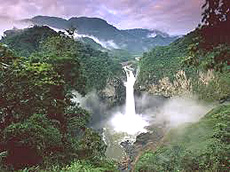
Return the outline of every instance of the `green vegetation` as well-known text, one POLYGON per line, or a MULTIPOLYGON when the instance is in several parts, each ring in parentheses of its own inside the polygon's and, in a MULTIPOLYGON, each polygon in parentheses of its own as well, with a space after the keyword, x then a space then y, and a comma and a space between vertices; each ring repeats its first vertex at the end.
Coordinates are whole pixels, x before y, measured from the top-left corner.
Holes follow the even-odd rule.
POLYGON ((20 56, 28 57, 30 54, 39 50, 40 43, 41 43, 47 39, 49 37, 56 36, 59 34, 46 26, 41 27, 35 26, 33 28, 29 28, 24 30, 10 30, 5 32, 5 36, 2 38, 0 42, 5 44, 7 45, 20 56))
POLYGON ((137 163, 135 169, 136 171, 147 172, 170 171, 216 171, 227 172, 229 169, 230 152, 229 139, 230 131, 229 133, 230 119, 230 105, 222 105, 205 115, 198 123, 192 124, 188 124, 179 127, 170 131, 165 137, 161 146, 157 148, 157 150, 153 152, 148 152, 144 153, 137 163))
POLYGON ((230 75, 229 71, 221 72, 208 71, 208 72, 203 75, 200 72, 200 78, 198 79, 193 79, 192 83, 193 87, 193 93, 197 95, 200 100, 203 100, 209 102, 213 102, 217 101, 221 103, 222 103, 228 100, 230 95, 230 75))
POLYGON ((109 171, 114 172, 118 172, 115 165, 114 166, 114 162, 106 160, 107 159, 103 159, 95 165, 92 165, 92 163, 85 161, 75 161, 71 163, 71 164, 64 167, 56 166, 52 166, 44 170, 39 168, 39 166, 36 167, 26 168, 22 170, 17 171, 20 172, 28 172, 32 171, 47 172, 84 172, 104 172, 109 171))
POLYGON ((176 74, 172 77, 174 77, 173 81, 170 81, 169 77, 165 77, 159 80, 157 84, 152 84, 152 85, 148 87, 148 92, 152 94, 161 95, 166 96, 164 97, 181 96, 190 97, 194 95, 196 95, 200 100, 210 102, 214 102, 216 101, 223 102, 229 99, 230 87, 229 88, 230 80, 230 75, 228 71, 222 72, 216 72, 212 70, 208 70, 207 72, 200 72, 202 71, 196 72, 194 70, 193 74, 197 74, 195 76, 191 77, 187 77, 187 76, 183 70, 176 72, 176 74))
MULTIPOLYGON (((47 169, 52 166, 63 171, 73 171, 78 169, 87 170, 95 169, 95 171, 115 171, 114 163, 106 160, 105 156, 106 146, 99 134, 87 127, 90 119, 90 114, 72 101, 72 90, 76 90, 83 95, 94 88, 99 91, 103 89, 107 80, 120 74, 121 67, 119 63, 110 58, 107 53, 104 53, 85 46, 62 34, 55 35, 44 39, 37 48, 33 47, 26 53, 31 54, 27 57, 20 57, 16 55, 25 53, 19 49, 14 53, 7 46, 0 44, 0 90, 1 88, 0 111, 0 157, 1 167, 3 171, 17 170, 34 166, 40 170, 47 169), (65 168, 65 166, 76 160, 76 162, 65 168)), ((20 44, 25 39, 16 39, 14 43, 8 46, 20 44)), ((28 29, 30 34, 32 29, 36 32, 38 27, 28 29)), ((22 50, 31 44, 24 43, 22 50)), ((40 38, 39 36, 33 41, 37 42, 40 38)), ((18 36, 25 36, 22 31, 18 36)), ((44 29, 43 27, 38 29, 44 29)))
MULTIPOLYGON (((147 53, 146 52, 140 62, 140 72, 138 80, 138 86, 142 86, 151 93, 156 94, 160 94, 168 97, 175 96, 183 96, 196 95, 200 100, 213 103, 218 101, 222 103, 229 100, 230 94, 230 56, 229 52, 230 48, 230 37, 228 32, 230 24, 229 14, 230 10, 229 1, 213 0, 207 0, 203 7, 203 25, 198 28, 184 37, 178 40, 166 47, 158 47, 147 53)), ((230 106, 228 101, 225 105, 220 105, 204 116, 199 122, 192 124, 189 123, 170 130, 166 135, 159 146, 154 150, 146 152, 141 156, 135 166, 135 171, 146 172, 165 171, 169 172, 174 171, 184 171, 188 172, 197 171, 218 171, 225 172, 229 171, 230 156, 230 147, 229 143, 230 129, 230 106)))
MULTIPOLYGON (((168 46, 164 47, 158 47, 149 52, 144 54, 139 63, 140 69, 137 85, 140 89, 144 86, 145 90, 150 90, 150 92, 165 95, 170 97, 171 95, 166 95, 166 91, 173 92, 172 88, 182 89, 182 86, 187 87, 189 82, 188 92, 197 95, 201 100, 210 101, 218 101, 227 100, 230 96, 230 85, 229 87, 230 80, 229 69, 230 63, 229 59, 230 55, 230 45, 228 42, 228 35, 225 36, 227 40, 223 43, 219 34, 218 30, 213 30, 207 26, 203 26, 190 33, 184 37, 179 39, 168 46), (206 32, 211 30, 210 29, 220 37, 220 39, 216 38, 215 43, 212 42, 206 32), (180 80, 181 84, 177 85, 178 81, 177 74, 184 70, 185 74, 185 79, 180 80), (213 77, 209 76, 207 76, 212 73, 213 77), (182 84, 183 80, 185 85, 182 84)), ((221 27, 228 27, 221 24, 221 27)), ((176 96, 176 91, 172 94, 176 96)))
POLYGON ((194 31, 170 44, 169 46, 163 47, 158 47, 149 52, 144 54, 140 61, 140 71, 138 79, 138 86, 143 86, 147 87, 152 84, 157 84, 159 80, 167 76, 171 82, 175 79, 175 75, 178 71, 183 70, 185 71, 187 76, 193 80, 195 80, 200 71, 202 72, 206 72, 209 70, 214 70, 215 72, 226 73, 226 76, 229 71, 230 61, 230 50, 230 36, 228 30, 230 29, 229 8, 229 1, 221 1, 207 0, 203 7, 203 18, 204 24, 200 26, 194 31))
MULTIPOLYGON (((121 30, 111 25, 104 20, 99 18, 79 17, 73 17, 68 20, 56 17, 40 16, 36 16, 36 17, 26 20, 40 26, 45 25, 55 28, 66 30, 70 28, 76 28, 78 34, 87 35, 93 36, 98 39, 102 42, 105 42, 111 45, 111 52, 117 53, 117 51, 127 51, 127 54, 135 55, 139 55, 153 47, 167 45, 177 39, 177 36, 169 36, 168 34, 161 32, 157 30, 139 29, 121 30), (154 34, 158 34, 155 38, 150 36, 154 34)), ((102 47, 92 40, 86 37, 82 39, 85 43, 89 44, 95 48, 101 49, 102 47)))
POLYGON ((87 45, 85 45, 78 41, 75 41, 61 32, 57 33, 51 29, 45 26, 40 27, 38 26, 33 26, 35 27, 23 30, 7 31, 5 37, 1 41, 9 46, 9 48, 15 51, 17 55, 21 56, 30 57, 30 61, 35 62, 43 62, 48 63, 54 65, 59 65, 63 62, 63 66, 57 66, 63 71, 58 71, 58 73, 63 73, 65 76, 65 81, 68 81, 68 85, 73 85, 73 82, 81 82, 80 87, 84 90, 77 89, 82 93, 83 90, 87 92, 92 91, 94 88, 98 91, 103 89, 105 87, 107 80, 112 79, 116 76, 122 75, 121 74, 122 69, 119 63, 122 60, 118 58, 113 58, 113 55, 106 52, 102 52, 94 49, 87 45), (70 80, 74 78, 73 74, 81 76, 81 80, 79 77, 77 81, 70 80), (76 63, 74 70, 72 63, 76 63), (78 68, 81 64, 81 70, 78 68))
MULTIPOLYGON (((85 171, 100 172, 117 171, 117 164, 105 157, 106 147, 101 135, 88 126, 91 117, 89 112, 73 102, 73 91, 76 91, 83 96, 94 90, 103 98, 109 90, 105 90, 106 85, 113 86, 114 96, 109 95, 113 104, 119 104, 124 96, 124 88, 121 81, 122 67, 120 63, 131 59, 134 55, 138 55, 143 49, 160 45, 165 45, 177 38, 157 31, 151 31, 143 29, 119 30, 100 19, 84 18, 73 18, 68 21, 63 19, 38 16, 31 20, 36 23, 41 24, 47 23, 62 29, 68 29, 70 21, 73 25, 68 36, 61 32, 56 32, 45 26, 37 26, 23 30, 16 30, 6 31, 0 45, 0 171, 14 171, 27 172, 31 171, 52 172, 59 171, 64 172, 85 171), (120 49, 108 51, 88 37, 82 39, 87 45, 73 39, 74 26, 82 34, 95 35, 104 40, 112 40, 120 42, 120 47, 126 47, 126 50, 120 49), (155 38, 149 38, 156 33, 155 38), (130 49, 134 52, 126 52, 130 49)), ((203 24, 194 31, 167 46, 155 48, 144 54, 139 63, 140 70, 137 82, 137 86, 153 94, 160 94, 166 97, 196 95, 200 100, 208 102, 224 102, 229 100, 230 96, 230 6, 228 0, 206 0, 203 9, 203 24)), ((145 172, 172 171, 218 171, 225 172, 229 171, 230 155, 229 137, 230 133, 230 106, 227 102, 226 105, 220 105, 207 114, 197 123, 188 123, 170 130, 163 139, 155 150, 145 152, 139 159, 135 165, 135 171, 145 172)), ((131 61, 130 65, 138 66, 137 61, 131 61)))
POLYGON ((189 45, 193 43, 195 41, 198 34, 196 30, 170 44, 169 46, 159 47, 153 48, 150 52, 144 53, 143 57, 141 58, 139 63, 140 71, 139 75, 138 76, 137 85, 146 86, 150 84, 155 83, 160 79, 164 77, 168 77, 173 80, 173 75, 178 71, 182 69, 183 69, 183 65, 182 60, 188 53, 188 49, 189 45))
POLYGON ((106 49, 101 46, 101 45, 97 43, 92 39, 87 37, 83 37, 80 39, 84 44, 89 45, 93 48, 93 49, 105 51, 106 49))

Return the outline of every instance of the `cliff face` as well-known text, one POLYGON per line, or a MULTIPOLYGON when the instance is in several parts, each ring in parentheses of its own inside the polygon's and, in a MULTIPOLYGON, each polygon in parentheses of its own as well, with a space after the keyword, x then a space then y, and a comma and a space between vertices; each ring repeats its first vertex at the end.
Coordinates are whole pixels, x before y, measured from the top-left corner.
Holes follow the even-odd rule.
POLYGON ((123 83, 123 77, 121 78, 115 78, 108 81, 106 85, 105 89, 100 92, 99 91, 99 95, 102 99, 104 101, 111 107, 119 105, 124 104, 125 100, 125 87, 123 83))
POLYGON ((142 133, 140 134, 136 137, 136 141, 133 143, 130 142, 132 141, 127 140, 121 143, 120 145, 122 146, 126 153, 126 156, 120 161, 119 165, 119 169, 124 172, 134 170, 134 167, 137 162, 144 152, 151 150, 155 150, 156 149, 158 145, 160 145, 164 136, 166 132, 163 125, 153 125, 147 129, 149 129, 150 130, 146 133, 142 133))

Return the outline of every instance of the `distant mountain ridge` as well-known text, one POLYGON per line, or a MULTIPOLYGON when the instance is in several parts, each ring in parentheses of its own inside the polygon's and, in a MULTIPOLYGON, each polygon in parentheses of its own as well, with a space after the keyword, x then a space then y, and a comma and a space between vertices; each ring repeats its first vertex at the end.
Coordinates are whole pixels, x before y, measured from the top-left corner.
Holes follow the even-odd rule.
POLYGON ((141 54, 145 51, 147 51, 156 46, 161 46, 169 44, 178 38, 178 36, 171 36, 166 33, 162 32, 158 30, 138 29, 120 30, 115 27, 104 20, 99 18, 79 17, 73 17, 68 20, 61 18, 55 17, 41 16, 37 16, 31 19, 22 20, 25 22, 31 22, 32 24, 41 26, 44 25, 61 30, 65 30, 71 28, 76 28, 76 33, 78 36, 87 37, 93 39, 97 43, 101 45, 102 47, 112 49, 122 49, 127 51, 133 54, 141 54))

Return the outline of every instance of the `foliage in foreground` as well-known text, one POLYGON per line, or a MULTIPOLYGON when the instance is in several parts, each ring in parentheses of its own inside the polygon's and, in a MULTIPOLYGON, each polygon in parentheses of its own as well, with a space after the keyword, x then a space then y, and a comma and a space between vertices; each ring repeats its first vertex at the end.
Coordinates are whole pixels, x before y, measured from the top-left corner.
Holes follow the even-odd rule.
POLYGON ((215 108, 197 123, 184 125, 170 131, 166 136, 162 145, 154 152, 147 152, 143 154, 137 163, 135 169, 137 171, 143 172, 174 171, 218 171, 225 172, 229 171, 230 155, 230 144, 229 146, 230 138, 230 127, 230 105, 222 105, 222 106, 215 108))
POLYGON ((20 172, 28 172, 32 171, 45 172, 118 172, 114 162, 106 159, 101 159, 103 160, 99 160, 97 163, 93 163, 88 161, 73 161, 71 164, 64 167, 56 166, 51 166, 47 168, 45 170, 41 169, 38 165, 37 167, 26 168, 22 170, 17 171, 20 172))
POLYGON ((74 160, 86 160, 90 163, 96 162, 105 157, 106 146, 103 141, 100 135, 91 129, 87 127, 90 117, 89 113, 70 100, 74 97, 71 93, 73 88, 83 94, 87 90, 81 82, 82 75, 81 71, 82 67, 77 56, 70 45, 71 40, 64 37, 54 37, 52 44, 55 49, 61 40, 65 44, 57 51, 48 53, 36 62, 35 58, 24 58, 15 56, 7 47, 0 45, 0 98, 0 161, 2 168, 6 171, 22 169, 28 167, 39 165, 39 168, 44 169, 52 165, 65 166, 74 160))

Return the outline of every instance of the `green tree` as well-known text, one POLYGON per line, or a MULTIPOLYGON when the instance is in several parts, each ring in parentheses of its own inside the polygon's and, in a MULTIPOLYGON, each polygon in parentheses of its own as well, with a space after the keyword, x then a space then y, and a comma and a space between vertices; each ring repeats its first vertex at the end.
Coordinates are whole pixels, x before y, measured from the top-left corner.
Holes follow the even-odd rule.
MULTIPOLYGON (((69 49, 63 51, 57 51, 56 54, 51 52, 46 56, 34 56, 29 62, 27 58, 22 58, 14 56, 6 47, 0 45, 0 52, 2 53, 0 57, 0 136, 0 152, 8 152, 4 160, 6 166, 11 166, 15 169, 26 167, 33 165, 42 164, 47 166, 51 163, 66 164, 73 160, 81 157, 82 152, 86 152, 88 156, 83 158, 88 159, 92 159, 97 156, 99 157, 104 154, 104 149, 100 148, 105 146, 99 135, 95 134, 87 134, 89 130, 86 125, 89 121, 90 116, 88 112, 84 110, 71 101, 71 90, 75 85, 70 81, 77 82, 80 74, 76 75, 65 72, 71 67, 78 71, 79 64, 69 49), (88 139, 95 147, 88 149, 83 140, 88 139)), ((50 48, 60 46, 54 41, 52 47, 49 43, 50 48)), ((65 43, 62 47, 66 48, 70 44, 65 43)), ((92 130, 90 133, 94 133, 92 130)))
POLYGON ((203 15, 202 22, 203 22, 207 25, 212 26, 218 25, 221 21, 222 22, 228 21, 229 23, 230 17, 230 1, 228 0, 206 0, 205 4, 202 7, 204 11, 203 10, 202 17, 203 15))
POLYGON ((82 66, 80 62, 81 55, 77 50, 78 43, 76 42, 72 39, 64 35, 58 35, 60 36, 51 37, 46 40, 40 47, 41 50, 37 53, 36 53, 31 56, 31 61, 34 62, 44 62, 52 65, 57 73, 62 76, 63 79, 66 83, 67 88, 65 89, 74 89, 78 91, 79 93, 84 94, 86 93, 86 82, 87 78, 84 75, 82 66))
POLYGON ((11 49, 15 51, 18 55, 28 57, 33 53, 39 50, 39 45, 43 42, 48 38, 50 37, 59 35, 59 33, 58 33, 46 26, 41 26, 43 27, 38 26, 34 26, 34 27, 21 30, 16 29, 14 30, 4 31, 5 35, 0 41, 1 42, 8 45, 11 49))

